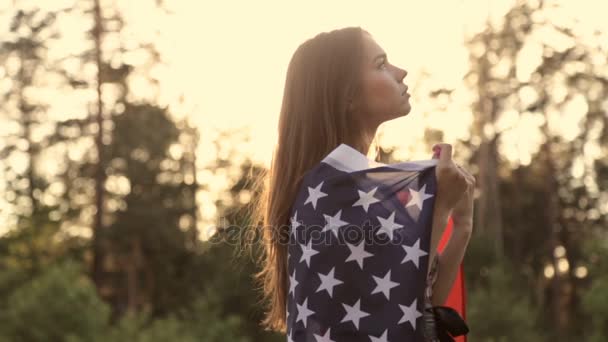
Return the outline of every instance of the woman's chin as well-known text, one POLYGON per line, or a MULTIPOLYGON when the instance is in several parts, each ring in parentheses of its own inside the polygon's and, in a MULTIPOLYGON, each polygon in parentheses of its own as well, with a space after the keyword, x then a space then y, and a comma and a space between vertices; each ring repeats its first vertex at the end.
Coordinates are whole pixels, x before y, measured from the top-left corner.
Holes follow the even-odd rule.
POLYGON ((401 115, 399 116, 407 116, 411 111, 411 106, 408 101, 402 106, 401 115))

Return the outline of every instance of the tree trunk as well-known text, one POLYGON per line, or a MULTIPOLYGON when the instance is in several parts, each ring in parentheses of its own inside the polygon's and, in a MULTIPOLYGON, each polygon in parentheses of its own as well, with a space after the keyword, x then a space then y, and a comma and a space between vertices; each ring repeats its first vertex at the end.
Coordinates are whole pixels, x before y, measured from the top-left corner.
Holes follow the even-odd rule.
POLYGON ((139 289, 139 271, 142 260, 142 253, 140 239, 136 236, 132 241, 132 248, 130 258, 127 258, 127 263, 125 268, 127 279, 127 310, 131 313, 135 313, 138 308, 140 302, 139 289))
POLYGON ((92 236, 93 254, 92 278, 99 290, 103 280, 103 244, 100 236, 103 228, 104 200, 104 190, 105 176, 104 165, 103 126, 104 119, 103 114, 102 91, 102 75, 103 69, 101 59, 101 47, 103 30, 100 0, 94 0, 94 17, 95 25, 93 31, 95 46, 95 54, 97 69, 97 113, 96 120, 98 128, 96 139, 96 146, 98 158, 95 179, 95 205, 97 210, 94 219, 92 236))
POLYGON ((556 248, 560 246, 564 246, 560 238, 560 231, 559 218, 560 214, 558 191, 559 185, 557 181, 555 164, 551 146, 551 137, 548 129, 547 118, 542 129, 546 139, 540 150, 545 164, 545 198, 546 202, 545 219, 547 226, 548 236, 552 263, 554 270, 554 275, 551 280, 550 287, 550 299, 551 311, 553 315, 553 325, 555 329, 556 336, 566 337, 570 320, 570 305, 572 293, 570 277, 569 272, 561 273, 559 269, 559 264, 561 257, 556 257, 555 252, 556 248))
MULTIPOLYGON (((486 53, 479 61, 477 88, 479 96, 476 106, 477 118, 475 128, 481 140, 478 152, 478 171, 477 182, 480 193, 476 206, 477 210, 475 221, 476 232, 489 234, 494 242, 495 253, 498 258, 502 257, 503 252, 502 220, 498 182, 497 135, 487 136, 486 127, 494 127, 497 108, 493 97, 497 95, 487 90, 488 85, 491 81, 490 70, 491 66, 486 53)), ((485 33, 483 46, 490 47, 489 33, 485 33)))

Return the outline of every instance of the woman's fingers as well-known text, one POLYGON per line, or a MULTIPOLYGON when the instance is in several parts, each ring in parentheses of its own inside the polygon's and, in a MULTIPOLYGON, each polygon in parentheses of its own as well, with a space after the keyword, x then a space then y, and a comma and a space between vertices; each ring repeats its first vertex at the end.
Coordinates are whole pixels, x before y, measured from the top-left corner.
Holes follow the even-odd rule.
POLYGON ((468 172, 458 165, 452 159, 452 145, 440 143, 433 146, 433 150, 434 154, 433 158, 438 159, 437 165, 435 170, 437 179, 437 199, 438 207, 444 210, 451 210, 456 207, 464 194, 465 197, 470 196, 474 187, 474 178, 468 172))
POLYGON ((471 184, 475 184, 476 180, 474 176, 468 171, 458 164, 455 164, 461 173, 467 180, 467 182, 471 184))
POLYGON ((449 144, 441 143, 433 146, 433 150, 436 155, 438 154, 439 163, 442 164, 447 164, 451 162, 452 158, 452 146, 449 144))

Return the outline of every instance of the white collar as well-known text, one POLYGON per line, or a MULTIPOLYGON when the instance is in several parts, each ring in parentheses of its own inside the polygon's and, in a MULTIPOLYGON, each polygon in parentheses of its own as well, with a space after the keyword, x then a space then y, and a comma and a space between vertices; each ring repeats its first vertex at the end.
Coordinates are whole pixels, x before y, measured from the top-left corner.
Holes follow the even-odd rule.
POLYGON ((337 169, 347 172, 353 172, 371 168, 386 167, 407 171, 421 171, 427 168, 437 165, 438 160, 434 159, 396 163, 394 164, 383 164, 370 159, 359 151, 344 143, 342 143, 328 154, 322 161, 323 162, 332 166, 337 169))

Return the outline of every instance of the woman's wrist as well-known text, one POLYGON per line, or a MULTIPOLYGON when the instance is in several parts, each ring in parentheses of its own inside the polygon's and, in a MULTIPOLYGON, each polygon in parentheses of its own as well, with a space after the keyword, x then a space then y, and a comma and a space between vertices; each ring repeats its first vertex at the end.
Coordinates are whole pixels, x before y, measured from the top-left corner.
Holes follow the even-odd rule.
POLYGON ((472 234, 472 230, 473 226, 472 222, 454 222, 454 226, 453 229, 452 234, 457 236, 463 238, 469 239, 470 238, 472 234))
POLYGON ((438 215, 448 217, 451 213, 452 209, 451 209, 445 205, 446 204, 439 201, 436 201, 434 205, 434 211, 435 215, 438 215))
POLYGON ((447 224, 451 212, 448 210, 440 206, 436 206, 434 209, 433 221, 439 224, 447 224))

